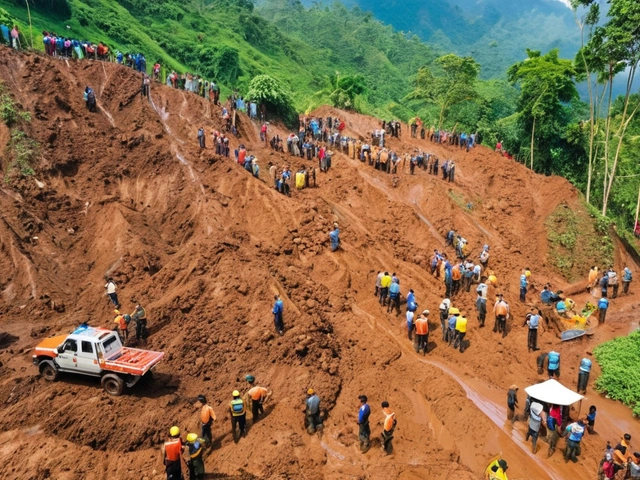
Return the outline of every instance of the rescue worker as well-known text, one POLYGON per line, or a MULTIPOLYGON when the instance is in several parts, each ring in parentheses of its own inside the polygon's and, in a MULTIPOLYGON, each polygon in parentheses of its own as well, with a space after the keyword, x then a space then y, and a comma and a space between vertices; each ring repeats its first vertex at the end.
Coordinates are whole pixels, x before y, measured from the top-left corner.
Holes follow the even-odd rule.
POLYGON ((263 387, 254 385, 255 381, 255 377, 252 375, 248 375, 244 378, 251 386, 244 399, 251 404, 252 416, 252 421, 254 425, 264 412, 264 404, 271 395, 272 392, 263 387))
POLYGON ((392 279, 388 272, 384 272, 384 274, 380 281, 381 285, 380 290, 379 301, 382 306, 386 305, 387 296, 389 291, 389 288, 392 282, 392 279))
POLYGON ((406 320, 408 335, 408 339, 413 342, 413 333, 415 325, 414 326, 414 321, 415 313, 412 311, 408 310, 406 313, 406 320))
POLYGON ((275 302, 272 311, 274 315, 274 322, 276 330, 280 335, 284 335, 283 312, 284 307, 283 302, 280 298, 279 295, 275 295, 274 298, 275 302))
POLYGON ((628 464, 630 476, 631 479, 634 480, 640 479, 640 452, 634 452, 630 462, 628 464))
POLYGON ((607 310, 609 306, 609 301, 606 297, 606 295, 603 296, 603 297, 598 300, 599 318, 599 323, 605 323, 606 316, 607 310))
POLYGON ((598 275, 598 267, 594 266, 592 266, 589 272, 588 277, 588 283, 586 289, 588 294, 589 293, 590 293, 592 289, 596 286, 598 275))
POLYGON ((442 301, 439 307, 440 320, 441 324, 442 332, 442 336, 443 342, 447 340, 448 325, 449 311, 451 305, 451 301, 447 298, 442 301))
POLYGON ((335 251, 339 248, 340 244, 340 242, 339 235, 340 231, 338 227, 338 223, 334 223, 333 225, 334 229, 329 234, 331 245, 331 251, 335 251))
POLYGON ((508 466, 506 461, 502 459, 494 461, 490 463, 485 472, 485 480, 508 480, 506 473, 508 466))
POLYGON ((116 285, 113 279, 109 277, 106 285, 105 283, 106 295, 109 297, 113 304, 116 309, 119 309, 120 307, 116 291, 116 285))
POLYGON ((526 300, 526 296, 528 285, 529 284, 528 279, 524 271, 520 277, 520 301, 524 303, 526 300))
POLYGON ((163 445, 161 450, 162 454, 162 460, 165 467, 165 471, 167 476, 167 480, 184 480, 182 469, 182 452, 184 448, 180 435, 180 430, 176 425, 170 428, 170 437, 163 445))
POLYGON ((483 282, 487 279, 483 276, 481 281, 476 289, 477 296, 476 303, 476 308, 478 312, 478 318, 481 329, 484 327, 487 312, 486 303, 487 298, 488 286, 483 282))
POLYGON ((201 424, 201 436, 204 440, 207 447, 211 446, 212 442, 212 431, 211 429, 213 424, 217 419, 214 411, 212 407, 207 404, 207 400, 204 394, 200 394, 197 398, 202 405, 200 416, 201 424))
POLYGON ((547 439, 549 447, 547 455, 547 458, 551 457, 555 451, 557 444, 559 438, 561 433, 561 425, 556 416, 550 411, 546 418, 547 435, 547 439))
POLYGON ((583 358, 580 363, 579 370, 578 382, 577 387, 577 393, 585 393, 587 388, 588 383, 590 374, 590 370, 592 365, 592 361, 587 358, 583 358))
POLYGON ((360 395, 359 398, 360 403, 360 407, 358 413, 359 437, 360 447, 361 453, 366 453, 370 447, 370 426, 369 421, 370 411, 370 407, 367 402, 368 398, 364 395, 360 395))
POLYGON ((113 311, 116 316, 114 320, 114 324, 116 324, 115 328, 119 335, 123 344, 125 343, 128 338, 128 325, 126 319, 117 309, 113 311))
POLYGON ((232 393, 233 398, 229 404, 229 409, 231 414, 232 434, 234 441, 238 441, 239 437, 236 437, 236 424, 239 428, 239 435, 243 437, 246 436, 246 408, 245 401, 241 398, 238 390, 234 390, 232 393))
POLYGON ((415 329, 417 340, 415 348, 417 354, 421 349, 424 356, 428 351, 428 341, 429 325, 428 320, 429 310, 424 310, 415 321, 415 329))
POLYGON ((386 456, 393 452, 393 449, 392 443, 393 435, 397 422, 396 421, 395 414, 390 409, 388 401, 383 401, 381 405, 384 416, 382 436, 382 449, 386 456))
POLYGON ((384 276, 384 272, 381 271, 377 273, 376 279, 374 297, 378 298, 380 294, 382 277, 384 276))
POLYGON ((460 312, 456 307, 451 307, 449 310, 448 328, 446 341, 447 341, 449 345, 452 345, 455 339, 455 327, 457 322, 457 318, 460 316, 460 312))
POLYGON ((547 368, 548 373, 550 380, 555 376, 559 379, 560 369, 560 354, 552 350, 547 356, 548 363, 547 368))
POLYGON ((531 310, 525 317, 525 322, 522 326, 528 326, 528 350, 529 352, 538 350, 537 343, 537 339, 540 317, 540 311, 536 314, 532 307, 531 310))
POLYGON ((570 460, 575 463, 578 461, 577 457, 580 453, 580 443, 584 434, 585 426, 583 420, 579 420, 569 425, 568 425, 565 431, 565 436, 568 435, 564 458, 566 463, 570 460))
POLYGON ((623 272, 622 285, 623 283, 623 292, 624 294, 628 294, 629 288, 629 286, 632 280, 632 273, 630 269, 626 266, 625 265, 623 272))
POLYGON ((131 319, 135 320, 136 336, 137 341, 145 340, 148 336, 146 313, 145 309, 141 305, 137 304, 134 311, 131 315, 131 319))
POLYGON ((508 409, 507 414, 507 418, 513 422, 518 418, 515 413, 515 409, 518 405, 517 392, 519 388, 515 385, 511 385, 508 391, 507 398, 507 403, 508 409))
POLYGON ((396 311, 396 315, 400 315, 400 288, 399 281, 392 279, 392 283, 389 287, 389 304, 387 309, 387 313, 390 313, 395 307, 396 311))
POLYGON ((464 353, 465 347, 464 336, 465 338, 467 327, 467 319, 462 314, 457 317, 455 325, 455 340, 453 346, 454 349, 458 348, 459 344, 460 353, 464 353))
POLYGON ((498 294, 497 297, 498 299, 494 305, 495 322, 493 332, 503 333, 502 334, 503 339, 507 334, 506 323, 509 318, 509 306, 503 299, 503 294, 498 294))
POLYGON ((198 438, 197 433, 189 433, 186 437, 186 444, 190 458, 187 464, 189 471, 189 480, 204 480, 205 468, 203 458, 203 453, 205 441, 201 438, 198 438))
POLYGON ((534 456, 537 451, 537 441, 542 420, 541 414, 544 407, 539 403, 533 402, 530 407, 529 424, 527 433, 525 437, 525 441, 528 441, 530 436, 532 439, 532 452, 534 456))
POLYGON ((628 456, 627 452, 630 447, 631 438, 631 434, 625 433, 619 442, 614 449, 613 457, 615 462, 619 464, 625 464, 627 460, 628 456))
POLYGON ((307 397, 305 405, 305 413, 306 427, 309 434, 314 434, 317 430, 322 428, 322 420, 320 414, 320 398, 310 387, 307 391, 307 397))

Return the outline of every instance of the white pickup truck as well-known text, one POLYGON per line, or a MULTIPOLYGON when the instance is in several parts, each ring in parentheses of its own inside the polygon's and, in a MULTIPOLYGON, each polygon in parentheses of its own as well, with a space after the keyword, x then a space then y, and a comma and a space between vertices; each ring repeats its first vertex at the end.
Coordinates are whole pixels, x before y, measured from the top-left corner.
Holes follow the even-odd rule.
POLYGON ((91 327, 83 324, 70 334, 52 337, 44 340, 36 347, 33 357, 33 362, 38 368, 43 377, 50 381, 58 380, 60 372, 79 374, 97 377, 101 377, 101 384, 107 393, 117 396, 122 394, 124 386, 133 387, 143 376, 151 374, 151 370, 160 362, 165 353, 124 347, 117 333, 109 329, 91 327))

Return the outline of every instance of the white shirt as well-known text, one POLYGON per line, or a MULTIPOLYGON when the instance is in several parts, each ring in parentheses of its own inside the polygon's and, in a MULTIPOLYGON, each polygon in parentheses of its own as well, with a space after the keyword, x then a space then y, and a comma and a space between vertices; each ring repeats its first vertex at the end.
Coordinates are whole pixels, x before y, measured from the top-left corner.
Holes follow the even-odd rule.
POLYGON ((407 323, 411 323, 412 325, 414 318, 414 312, 410 311, 407 311, 406 315, 407 323))
POLYGON ((107 287, 107 294, 114 294, 116 291, 116 286, 114 282, 108 282, 105 286, 106 289, 107 287))

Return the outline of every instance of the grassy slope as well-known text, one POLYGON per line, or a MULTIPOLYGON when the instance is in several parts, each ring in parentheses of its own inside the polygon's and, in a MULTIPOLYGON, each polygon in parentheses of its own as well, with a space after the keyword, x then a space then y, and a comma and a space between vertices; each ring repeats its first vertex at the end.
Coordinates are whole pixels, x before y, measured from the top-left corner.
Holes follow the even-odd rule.
MULTIPOLYGON (((312 39, 294 32, 287 33, 287 24, 277 17, 278 8, 284 8, 286 1, 270 2, 275 8, 269 22, 242 5, 242 0, 223 0, 183 2, 176 0, 156 0, 152 2, 140 0, 66 0, 70 14, 59 13, 64 7, 65 0, 55 0, 62 8, 32 9, 34 47, 42 50, 41 31, 48 30, 78 38, 105 42, 114 50, 145 53, 148 67, 158 58, 169 68, 182 72, 191 71, 213 77, 217 67, 212 59, 215 53, 225 49, 237 51, 239 62, 238 78, 226 80, 215 78, 228 90, 235 87, 244 92, 250 79, 257 74, 265 73, 279 79, 289 88, 299 109, 306 110, 319 104, 323 100, 312 95, 323 87, 325 76, 336 71, 344 73, 364 73, 369 88, 367 96, 359 104, 364 112, 386 116, 410 117, 414 113, 401 104, 410 86, 409 77, 419 66, 432 60, 435 56, 427 46, 414 38, 409 39, 372 19, 364 13, 336 9, 319 12, 308 12, 300 5, 299 17, 314 34, 312 39)), ((23 3, 10 3, 2 7, 27 26, 27 13, 23 3)))

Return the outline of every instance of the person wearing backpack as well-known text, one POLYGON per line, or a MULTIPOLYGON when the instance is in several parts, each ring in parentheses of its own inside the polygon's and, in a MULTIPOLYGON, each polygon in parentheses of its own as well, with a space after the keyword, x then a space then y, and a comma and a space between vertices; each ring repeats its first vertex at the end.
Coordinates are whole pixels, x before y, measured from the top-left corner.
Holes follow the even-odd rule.
POLYGON ((618 281, 618 277, 617 273, 613 270, 613 267, 610 267, 607 273, 608 279, 608 285, 613 288, 612 289, 612 298, 617 298, 618 294, 618 290, 619 286, 618 281))
POLYGON ((609 284, 609 279, 608 272, 604 271, 600 280, 599 283, 601 290, 601 297, 606 299, 607 295, 607 291, 609 284))
POLYGON ((236 426, 239 426, 239 435, 243 437, 246 436, 246 408, 245 401, 242 399, 238 390, 234 390, 232 393, 233 398, 229 405, 231 415, 232 429, 232 434, 234 441, 238 442, 238 437, 236 437, 236 426))
POLYGON ((632 280, 632 273, 630 269, 626 266, 625 265, 623 272, 623 277, 622 281, 623 285, 623 292, 624 294, 628 294, 629 286, 632 280))

